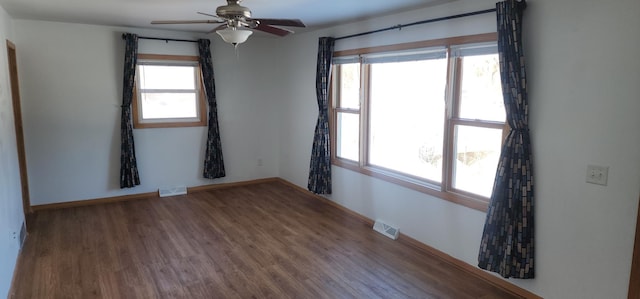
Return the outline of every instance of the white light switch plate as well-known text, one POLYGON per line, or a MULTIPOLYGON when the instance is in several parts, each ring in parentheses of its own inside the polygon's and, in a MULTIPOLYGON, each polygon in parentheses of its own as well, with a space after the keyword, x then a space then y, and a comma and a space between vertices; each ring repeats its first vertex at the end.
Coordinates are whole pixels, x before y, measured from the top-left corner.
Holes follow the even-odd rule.
POLYGON ((606 186, 607 184, 609 167, 593 165, 587 165, 586 182, 589 183, 601 185, 606 186))

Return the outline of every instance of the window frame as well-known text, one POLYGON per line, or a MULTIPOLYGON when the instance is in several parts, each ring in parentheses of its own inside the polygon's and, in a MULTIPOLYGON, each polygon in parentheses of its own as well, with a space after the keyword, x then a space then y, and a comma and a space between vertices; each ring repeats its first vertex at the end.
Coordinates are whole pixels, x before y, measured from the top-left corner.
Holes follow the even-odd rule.
POLYGON ((421 192, 458 204, 477 210, 487 212, 489 198, 458 189, 453 188, 453 162, 455 125, 466 125, 474 127, 483 127, 502 130, 502 145, 509 130, 508 121, 503 122, 459 118, 461 80, 453 76, 460 73, 462 66, 462 57, 451 57, 452 47, 470 44, 497 43, 497 33, 490 33, 407 43, 341 51, 336 51, 333 56, 336 58, 379 53, 384 52, 396 52, 415 49, 438 47, 446 47, 448 60, 447 67, 447 84, 445 94, 446 103, 445 105, 442 178, 440 183, 431 181, 377 166, 368 165, 369 141, 369 93, 370 77, 369 64, 361 64, 360 77, 360 109, 339 108, 339 90, 339 64, 334 64, 330 84, 330 104, 331 160, 333 165, 354 171, 421 192), (337 157, 337 121, 338 113, 356 113, 360 116, 359 139, 359 157, 358 162, 337 157))
POLYGON ((134 129, 157 128, 195 127, 207 126, 207 107, 205 97, 205 91, 203 87, 203 83, 202 72, 198 56, 172 55, 150 54, 138 54, 137 58, 135 82, 132 103, 132 111, 133 125, 134 129), (139 74, 137 70, 140 61, 155 61, 166 62, 169 64, 180 65, 181 61, 185 66, 187 61, 191 67, 194 61, 196 65, 195 78, 195 82, 197 113, 196 121, 175 121, 181 118, 162 118, 151 121, 143 121, 142 116, 142 106, 140 102, 140 89, 138 88, 139 74))

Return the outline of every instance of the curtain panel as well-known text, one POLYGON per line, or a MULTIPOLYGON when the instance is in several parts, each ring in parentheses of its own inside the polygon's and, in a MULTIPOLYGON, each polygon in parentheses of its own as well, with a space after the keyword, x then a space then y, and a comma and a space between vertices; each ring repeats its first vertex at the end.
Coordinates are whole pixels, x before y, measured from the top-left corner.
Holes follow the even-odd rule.
POLYGON ((126 33, 121 36, 125 42, 124 75, 123 78, 123 97, 121 109, 121 150, 120 173, 120 188, 130 188, 140 184, 140 182, 135 153, 135 149, 133 133, 132 114, 132 109, 131 105, 133 97, 137 59, 138 45, 138 36, 130 33, 126 33))
POLYGON ((315 130, 314 139, 312 147, 308 185, 308 190, 316 194, 331 194, 331 162, 330 141, 329 118, 329 84, 335 40, 330 37, 320 37, 318 45, 316 81, 316 93, 319 112, 315 130))
POLYGON ((531 144, 528 123, 528 105, 525 63, 522 41, 522 16, 526 5, 525 1, 508 0, 497 4, 498 46, 503 94, 508 123, 511 129, 504 143, 496 174, 493 190, 486 217, 479 253, 479 267, 499 274, 506 278, 530 279, 535 277, 534 266, 534 193, 531 144))
POLYGON ((203 176, 204 178, 213 179, 220 178, 226 176, 225 172, 219 126, 218 119, 217 106, 215 90, 215 81, 210 46, 210 40, 206 39, 198 39, 199 57, 199 61, 202 72, 204 88, 208 106, 208 131, 205 154, 203 176))

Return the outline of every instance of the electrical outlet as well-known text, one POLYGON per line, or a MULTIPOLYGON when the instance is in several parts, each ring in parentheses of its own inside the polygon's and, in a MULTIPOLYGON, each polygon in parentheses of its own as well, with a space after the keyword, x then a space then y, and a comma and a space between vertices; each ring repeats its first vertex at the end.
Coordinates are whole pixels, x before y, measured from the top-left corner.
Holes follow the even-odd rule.
POLYGON ((593 165, 587 165, 586 182, 589 183, 601 185, 605 186, 607 185, 608 177, 608 173, 609 167, 593 165))

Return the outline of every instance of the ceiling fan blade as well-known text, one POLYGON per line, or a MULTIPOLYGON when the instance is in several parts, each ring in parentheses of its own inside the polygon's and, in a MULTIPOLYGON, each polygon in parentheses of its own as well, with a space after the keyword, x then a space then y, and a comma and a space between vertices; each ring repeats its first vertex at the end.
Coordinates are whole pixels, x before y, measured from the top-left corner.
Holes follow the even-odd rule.
POLYGON ((162 24, 202 24, 219 23, 223 23, 223 21, 213 20, 160 20, 156 21, 152 21, 151 24, 155 25, 162 24))
POLYGON ((220 25, 216 27, 207 33, 213 33, 219 30, 223 29, 227 27, 227 24, 224 24, 220 25))
POLYGON ((297 27, 306 27, 306 26, 301 20, 297 19, 274 19, 256 18, 252 18, 252 20, 256 20, 265 25, 276 25, 280 26, 297 27))
POLYGON ((219 18, 217 15, 201 12, 197 12, 198 14, 212 17, 216 18, 220 19, 219 18))
POLYGON ((272 34, 280 36, 285 36, 290 34, 294 32, 293 31, 279 28, 268 25, 262 24, 258 24, 258 26, 254 29, 258 30, 272 34))

